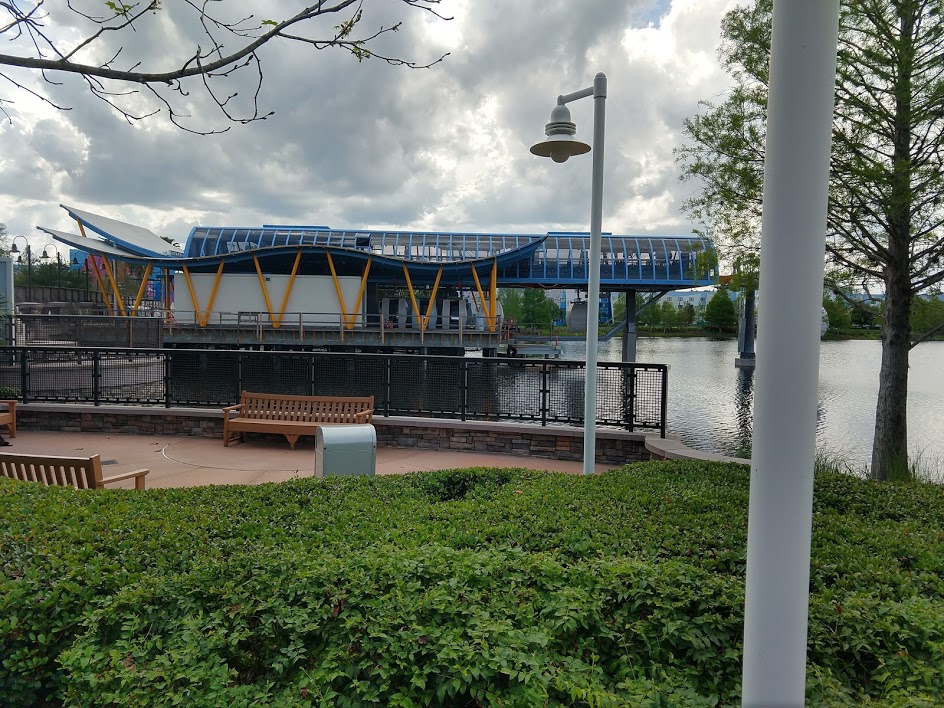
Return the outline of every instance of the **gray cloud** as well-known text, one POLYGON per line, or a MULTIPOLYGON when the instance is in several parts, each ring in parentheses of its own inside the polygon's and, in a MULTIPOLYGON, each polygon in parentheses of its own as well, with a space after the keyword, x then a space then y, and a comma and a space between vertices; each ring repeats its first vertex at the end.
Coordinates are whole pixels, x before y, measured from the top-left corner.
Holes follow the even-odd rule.
MULTIPOLYGON (((690 188, 679 184, 671 150, 679 143, 682 120, 697 111, 697 102, 724 90, 727 82, 713 61, 724 0, 671 2, 586 0, 577 13, 569 0, 445 0, 441 10, 457 19, 447 24, 393 0, 367 2, 362 26, 367 32, 402 19, 401 31, 383 37, 374 50, 423 62, 451 51, 446 61, 426 71, 395 68, 375 59, 359 63, 343 50, 314 51, 302 45, 286 43, 265 48, 262 106, 277 113, 265 121, 235 128, 223 135, 199 137, 170 128, 162 117, 130 125, 104 103, 89 96, 81 81, 69 77, 49 93, 74 110, 56 113, 28 103, 0 133, 0 218, 16 233, 30 233, 35 224, 70 229, 58 203, 69 203, 142 225, 182 242, 194 224, 316 223, 335 226, 530 231, 589 228, 590 156, 557 165, 530 156, 527 148, 540 137, 557 94, 588 86, 597 70, 609 74, 604 229, 616 232, 688 233, 692 227, 678 208, 690 188)), ((162 57, 171 41, 186 47, 199 41, 199 27, 179 19, 168 3, 158 20, 134 35, 134 57, 162 57)), ((183 102, 202 125, 226 125, 198 85, 183 102)), ((580 139, 591 140, 593 103, 585 99, 571 106, 580 139)), ((252 82, 244 79, 220 88, 221 96, 238 90, 234 105, 249 98, 252 82)), ((239 8, 257 9, 263 18, 269 4, 241 2, 239 8)))

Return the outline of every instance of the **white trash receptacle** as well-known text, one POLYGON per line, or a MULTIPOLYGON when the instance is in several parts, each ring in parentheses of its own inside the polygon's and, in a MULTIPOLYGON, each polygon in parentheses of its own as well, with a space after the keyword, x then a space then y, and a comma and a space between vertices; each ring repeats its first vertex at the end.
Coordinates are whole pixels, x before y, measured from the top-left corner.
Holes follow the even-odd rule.
POLYGON ((321 477, 332 475, 374 475, 376 467, 376 432, 374 426, 367 424, 331 425, 321 426, 317 429, 315 444, 315 477, 321 477))

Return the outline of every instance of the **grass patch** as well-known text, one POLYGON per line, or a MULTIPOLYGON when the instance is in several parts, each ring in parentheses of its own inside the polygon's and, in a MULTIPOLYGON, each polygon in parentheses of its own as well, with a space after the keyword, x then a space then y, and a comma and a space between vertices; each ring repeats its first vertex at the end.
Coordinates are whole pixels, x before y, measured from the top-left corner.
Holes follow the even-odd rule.
MULTIPOLYGON (((7 705, 186 706, 544 705, 716 706, 737 704, 739 696, 749 472, 736 464, 654 461, 587 478, 519 470, 461 470, 393 477, 306 479, 279 484, 170 490, 82 492, 0 480, 0 694, 7 705)), ((839 474, 819 473, 816 482, 811 588, 808 696, 810 705, 939 705, 944 703, 944 489, 928 485, 876 484, 839 474)))

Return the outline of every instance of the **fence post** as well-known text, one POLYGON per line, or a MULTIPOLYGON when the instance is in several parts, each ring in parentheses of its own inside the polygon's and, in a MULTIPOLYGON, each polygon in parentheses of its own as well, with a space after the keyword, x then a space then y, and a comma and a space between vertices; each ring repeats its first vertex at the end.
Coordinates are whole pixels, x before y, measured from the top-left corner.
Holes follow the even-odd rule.
POLYGON ((93 370, 92 374, 93 382, 93 406, 100 406, 101 388, 101 375, 100 352, 99 350, 93 350, 93 370))
POLYGON ((385 364, 384 385, 383 400, 385 416, 390 417, 391 388, 392 370, 392 358, 389 354, 385 356, 385 364))
POLYGON ((241 399, 243 372, 242 370, 243 366, 243 356, 241 352, 236 353, 235 371, 236 375, 234 396, 233 403, 238 403, 241 399))
POLYGON ((463 359, 460 365, 461 366, 460 387, 460 417, 461 421, 467 421, 468 396, 469 391, 468 378, 468 359, 463 359))
POLYGON ((170 368, 171 363, 170 360, 171 351, 165 350, 161 354, 163 362, 163 372, 165 397, 165 408, 171 407, 171 391, 170 368))
POLYGON ((307 388, 307 395, 315 395, 315 356, 313 352, 308 352, 308 365, 307 388))
POLYGON ((625 413, 627 424, 627 429, 632 432, 635 428, 636 379, 639 370, 634 362, 628 366, 628 370, 624 370, 624 383, 627 389, 625 399, 627 406, 625 413))
POLYGON ((661 414, 660 429, 660 437, 664 439, 666 434, 667 420, 667 398, 668 376, 668 367, 662 364, 661 414))
POLYGON ((29 351, 25 349, 19 350, 20 358, 21 398, 24 404, 29 402, 29 395, 28 397, 30 380, 29 367, 29 351))
POLYGON ((542 365, 541 392, 541 425, 546 427, 548 411, 550 387, 549 380, 549 370, 548 365, 545 361, 542 365))

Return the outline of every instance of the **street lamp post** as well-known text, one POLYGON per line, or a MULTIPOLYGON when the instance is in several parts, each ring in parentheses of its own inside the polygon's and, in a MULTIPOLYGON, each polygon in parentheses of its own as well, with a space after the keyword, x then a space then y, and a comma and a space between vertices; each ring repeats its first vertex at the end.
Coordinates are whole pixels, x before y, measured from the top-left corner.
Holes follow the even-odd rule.
MULTIPOLYGON (((86 255, 83 268, 85 275, 85 303, 90 301, 89 272, 89 257, 86 255)), ((71 262, 73 266, 78 266, 78 260, 76 256, 74 256, 71 262)))
POLYGON ((57 276, 57 296, 60 301, 62 298, 61 275, 62 271, 61 266, 61 255, 56 244, 50 243, 45 246, 41 257, 43 261, 48 261, 50 257, 48 253, 48 248, 53 248, 56 254, 57 276))
MULTIPOLYGON (((19 254, 20 251, 16 243, 18 239, 22 239, 25 244, 25 251, 27 262, 27 298, 32 303, 32 263, 31 248, 27 239, 23 236, 14 236, 11 248, 11 254, 19 254)), ((17 259, 17 264, 22 264, 22 257, 20 254, 17 259)))
POLYGON ((531 153, 543 157, 549 157, 555 162, 564 163, 570 156, 584 154, 591 150, 590 146, 574 139, 576 127, 565 104, 583 98, 592 96, 594 100, 594 110, 590 234, 590 249, 588 261, 588 307, 586 342, 585 408, 584 415, 584 455, 583 474, 588 475, 594 473, 595 455, 596 398, 601 242, 605 120, 605 102, 607 94, 607 80, 605 74, 599 72, 594 79, 593 86, 570 94, 559 96, 545 130, 546 139, 531 147, 531 153))

